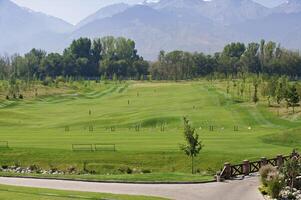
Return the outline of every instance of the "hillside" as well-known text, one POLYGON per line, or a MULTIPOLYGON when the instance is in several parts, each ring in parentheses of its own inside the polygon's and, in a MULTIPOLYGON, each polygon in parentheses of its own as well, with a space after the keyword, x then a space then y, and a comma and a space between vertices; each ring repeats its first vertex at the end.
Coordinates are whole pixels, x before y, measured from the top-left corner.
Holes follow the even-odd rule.
MULTIPOLYGON (((144 3, 144 5, 131 7, 123 10, 116 14, 106 18, 100 18, 90 22, 81 27, 71 34, 71 39, 81 37, 96 37, 108 35, 129 37, 136 41, 139 52, 147 59, 152 60, 156 58, 160 50, 168 51, 178 49, 190 51, 203 51, 209 53, 220 51, 226 43, 234 41, 241 41, 243 42, 256 41, 263 39, 276 41, 289 48, 297 49, 301 47, 301 37, 297 32, 299 25, 297 22, 301 20, 301 15, 298 14, 297 10, 300 3, 294 0, 285 3, 274 9, 267 8, 250 0, 215 0, 211 1, 189 0, 162 0, 156 3, 144 3), (290 13, 286 12, 288 8, 296 8, 296 12, 290 13)), ((110 8, 101 9, 102 13, 110 12, 110 8)), ((99 15, 95 13, 91 17, 99 15)))
POLYGON ((48 50, 57 50, 61 49, 56 45, 59 42, 64 41, 64 34, 72 31, 73 27, 72 25, 60 19, 37 12, 35 12, 26 8, 19 7, 19 6, 8 0, 0 0, 0 48, 1 52, 16 53, 16 52, 21 53, 25 52, 34 47, 39 48, 45 48, 48 50))
POLYGON ((275 8, 268 8, 249 0, 214 0, 210 1, 194 0, 163 0, 151 3, 147 1, 140 5, 115 4, 102 8, 89 16, 74 27, 59 19, 21 8, 7 0, 1 0, 0 7, 0 27, 2 31, 0 35, 0 53, 6 52, 10 53, 27 51, 33 47, 42 48, 48 51, 60 51, 74 39, 81 37, 100 37, 110 35, 127 37, 136 41, 137 48, 141 55, 150 60, 154 60, 160 50, 170 51, 177 49, 189 51, 202 51, 206 53, 213 53, 221 50, 226 43, 237 41, 243 42, 256 41, 263 39, 278 42, 287 48, 300 49, 301 45, 301 39, 299 21, 301 21, 301 3, 297 0, 290 0, 275 8))

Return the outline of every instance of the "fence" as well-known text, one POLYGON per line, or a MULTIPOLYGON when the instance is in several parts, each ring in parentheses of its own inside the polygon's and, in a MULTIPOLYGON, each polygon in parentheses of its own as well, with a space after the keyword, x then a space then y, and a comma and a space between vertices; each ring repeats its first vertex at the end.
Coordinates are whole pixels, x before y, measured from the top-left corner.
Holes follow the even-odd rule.
POLYGON ((114 151, 115 153, 116 149, 116 145, 114 144, 109 144, 100 143, 96 144, 72 144, 72 151, 92 151, 90 152, 97 151, 114 151))
POLYGON ((221 178, 228 179, 240 175, 249 175, 250 173, 254 173, 259 172, 259 171, 262 166, 270 164, 270 165, 280 167, 284 164, 285 161, 287 161, 293 157, 300 157, 300 155, 295 151, 293 151, 291 155, 287 156, 279 155, 277 157, 269 159, 262 157, 261 160, 250 162, 248 160, 244 160, 243 163, 235 165, 231 165, 230 163, 225 163, 222 171, 220 175, 221 178))
POLYGON ((97 151, 114 151, 115 153, 116 149, 116 145, 114 144, 94 144, 94 150, 97 151))
POLYGON ((94 151, 93 145, 91 144, 72 144, 72 150, 75 151, 94 151))

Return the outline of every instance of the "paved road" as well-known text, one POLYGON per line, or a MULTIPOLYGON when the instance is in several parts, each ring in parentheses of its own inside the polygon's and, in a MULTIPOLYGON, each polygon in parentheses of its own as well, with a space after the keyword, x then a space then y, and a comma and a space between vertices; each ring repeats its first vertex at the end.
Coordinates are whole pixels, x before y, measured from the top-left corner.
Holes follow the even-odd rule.
POLYGON ((19 186, 23 186, 54 189, 76 191, 97 192, 119 194, 123 194, 142 195, 164 197, 169 199, 182 200, 242 200, 263 200, 263 198, 257 190, 259 184, 258 177, 248 177, 243 180, 237 180, 220 183, 196 184, 132 184, 98 183, 87 182, 67 181, 56 180, 38 179, 8 178, 0 177, 0 184, 19 186))

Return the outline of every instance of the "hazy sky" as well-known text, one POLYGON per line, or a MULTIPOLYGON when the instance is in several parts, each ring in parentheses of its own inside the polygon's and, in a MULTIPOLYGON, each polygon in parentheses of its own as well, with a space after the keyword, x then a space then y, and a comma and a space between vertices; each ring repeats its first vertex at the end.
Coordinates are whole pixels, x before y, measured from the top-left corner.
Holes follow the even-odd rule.
MULTIPOLYGON (((47 14, 58 17, 65 20, 70 23, 75 24, 87 16, 95 12, 102 7, 111 4, 122 2, 133 4, 145 1, 143 0, 11 0, 20 5, 29 8, 36 11, 40 11, 47 14)), ((254 0, 266 6, 271 7, 275 6, 285 1, 286 0, 254 0)))

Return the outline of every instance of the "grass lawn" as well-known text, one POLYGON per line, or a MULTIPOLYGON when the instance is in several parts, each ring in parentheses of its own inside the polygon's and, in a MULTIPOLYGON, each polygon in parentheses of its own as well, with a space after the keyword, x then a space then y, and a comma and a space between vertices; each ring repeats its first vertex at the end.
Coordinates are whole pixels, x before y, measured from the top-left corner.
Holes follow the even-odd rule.
POLYGON ((0 176, 13 177, 33 177, 53 179, 61 179, 87 181, 104 181, 111 182, 109 181, 118 182, 162 182, 166 183, 185 182, 189 182, 200 183, 213 181, 214 179, 212 175, 204 175, 200 176, 199 174, 193 174, 195 175, 183 173, 162 173, 140 174, 128 174, 106 175, 52 175, 30 174, 26 174, 10 173, 0 172, 0 176))
POLYGON ((163 198, 151 197, 140 196, 122 195, 107 194, 99 193, 78 192, 68 191, 53 190, 47 189, 43 189, 23 187, 8 186, 0 185, 0 199, 3 200, 21 199, 24 200, 66 200, 70 199, 71 200, 77 199, 82 200, 80 199, 97 200, 105 199, 107 200, 111 199, 118 200, 163 200, 163 198))
POLYGON ((299 119, 292 120, 279 118, 262 104, 255 105, 247 102, 240 103, 232 100, 220 87, 212 87, 206 80, 197 82, 131 82, 119 84, 93 84, 89 90, 84 88, 70 91, 65 94, 60 94, 21 101, 4 101, 0 103, 0 140, 9 142, 9 149, 0 148, 0 165, 7 165, 17 164, 25 166, 35 164, 44 168, 54 168, 65 169, 72 166, 78 169, 82 169, 85 162, 87 169, 103 175, 94 175, 105 180, 111 179, 130 180, 153 180, 152 175, 157 180, 167 179, 176 180, 177 175, 168 176, 162 174, 184 174, 190 172, 190 161, 179 149, 179 145, 183 143, 183 127, 182 116, 188 116, 203 141, 204 147, 196 161, 196 168, 200 171, 206 171, 211 175, 221 168, 224 162, 229 161, 233 163, 240 162, 245 159, 257 159, 263 156, 274 156, 280 153, 287 154, 291 152, 293 148, 300 146, 301 140, 299 128, 301 124, 299 119), (116 152, 110 151, 72 151, 71 144, 97 144, 95 143, 116 144, 116 152), (120 175, 121 171, 128 167, 135 171, 149 170, 152 174, 142 176, 136 175, 120 175), (210 125, 214 126, 214 131, 209 131, 210 125), (234 131, 234 126, 238 126, 239 131, 234 131), (140 126, 140 131, 136 131, 136 126, 140 126), (93 132, 88 130, 93 126, 93 132), (67 126, 70 131, 65 131, 67 126), (160 130, 164 127, 164 132, 160 130))

